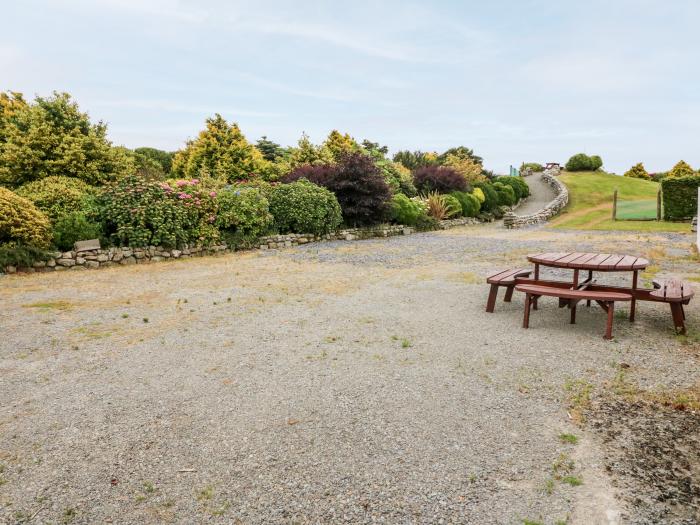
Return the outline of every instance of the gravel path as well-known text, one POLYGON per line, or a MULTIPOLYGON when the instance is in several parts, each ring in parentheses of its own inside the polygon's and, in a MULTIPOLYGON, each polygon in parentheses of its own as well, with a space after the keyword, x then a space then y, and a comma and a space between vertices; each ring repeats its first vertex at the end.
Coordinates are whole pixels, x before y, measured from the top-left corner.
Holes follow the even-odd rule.
POLYGON ((522 216, 532 214, 537 212, 554 199, 556 195, 551 186, 542 180, 542 173, 536 173, 526 178, 527 183, 530 188, 530 195, 523 204, 516 209, 515 213, 522 216))
MULTIPOLYGON (((486 314, 484 275, 494 268, 523 264, 525 253, 563 249, 594 249, 654 255, 668 272, 688 273, 690 236, 562 232, 537 228, 507 231, 494 224, 381 240, 317 244, 281 251, 243 253, 202 259, 91 271, 0 278, 0 400, 0 523, 68 523, 438 523, 515 524, 524 522, 615 523, 635 510, 605 471, 603 441, 568 417, 573 385, 590 385, 594 392, 610 384, 624 360, 629 379, 646 388, 683 388, 697 381, 698 356, 670 334, 670 318, 663 305, 642 304, 634 327, 618 318, 612 343, 602 340, 603 318, 598 310, 581 308, 577 325, 571 326, 553 301, 543 301, 527 331, 521 329, 522 301, 499 302, 495 314, 486 314), (584 484, 574 487, 562 478, 562 467, 584 484), (560 441, 561 433, 577 435, 578 445, 560 441)), ((697 300, 687 311, 692 326, 698 313, 697 300)))

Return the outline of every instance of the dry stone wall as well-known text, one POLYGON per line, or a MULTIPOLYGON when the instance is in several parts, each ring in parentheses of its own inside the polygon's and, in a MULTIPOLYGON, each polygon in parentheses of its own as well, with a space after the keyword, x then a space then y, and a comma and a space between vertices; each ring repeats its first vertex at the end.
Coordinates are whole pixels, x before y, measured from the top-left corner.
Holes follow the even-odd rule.
POLYGON ((523 216, 517 215, 512 212, 506 213, 504 217, 504 226, 507 228, 518 228, 530 225, 546 222, 551 218, 557 215, 568 203, 569 196, 567 187, 558 179, 559 169, 551 169, 543 171, 542 179, 554 189, 556 195, 555 198, 539 211, 533 214, 523 216))
MULTIPOLYGON (((28 268, 7 267, 3 270, 9 274, 93 269, 104 268, 119 265, 131 265, 211 255, 233 251, 232 247, 222 244, 205 247, 184 247, 180 249, 169 249, 162 247, 151 246, 143 248, 118 248, 100 249, 98 241, 83 241, 76 243, 73 251, 52 253, 48 260, 35 262, 33 266, 28 268)), ((376 227, 344 229, 322 236, 310 234, 293 234, 265 236, 257 241, 256 247, 263 250, 285 248, 315 242, 337 240, 351 241, 364 239, 388 237, 399 235, 409 235, 415 232, 413 228, 401 225, 381 225, 376 227)), ((439 229, 446 229, 457 226, 480 223, 478 218, 460 218, 440 222, 439 229)))

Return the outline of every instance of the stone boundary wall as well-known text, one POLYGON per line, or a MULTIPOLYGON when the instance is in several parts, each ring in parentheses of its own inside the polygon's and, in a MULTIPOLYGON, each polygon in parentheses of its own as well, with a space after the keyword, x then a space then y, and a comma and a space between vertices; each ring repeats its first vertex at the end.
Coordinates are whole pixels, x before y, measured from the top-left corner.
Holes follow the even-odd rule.
POLYGON ((555 169, 544 170, 541 178, 554 189, 556 195, 555 198, 539 211, 533 214, 523 216, 517 215, 512 212, 505 214, 504 219, 504 226, 507 228, 519 228, 524 226, 546 222, 551 218, 559 213, 568 203, 569 196, 567 187, 558 179, 559 170, 555 169))
MULTIPOLYGON (((95 269, 119 265, 141 264, 174 259, 182 259, 231 252, 235 250, 224 244, 205 247, 185 247, 181 249, 170 249, 153 246, 139 248, 79 249, 78 243, 73 251, 52 253, 49 260, 35 262, 31 268, 20 268, 9 266, 4 269, 6 274, 95 269)), ((401 225, 380 225, 375 227, 345 229, 321 236, 310 234, 298 234, 272 235, 263 237, 256 242, 256 247, 263 250, 284 248, 314 242, 340 240, 350 241, 374 238, 382 238, 400 235, 409 235, 415 232, 413 228, 401 225)), ((445 229, 470 224, 479 224, 481 220, 474 218, 459 218, 451 220, 444 220, 439 223, 439 229, 445 229)))

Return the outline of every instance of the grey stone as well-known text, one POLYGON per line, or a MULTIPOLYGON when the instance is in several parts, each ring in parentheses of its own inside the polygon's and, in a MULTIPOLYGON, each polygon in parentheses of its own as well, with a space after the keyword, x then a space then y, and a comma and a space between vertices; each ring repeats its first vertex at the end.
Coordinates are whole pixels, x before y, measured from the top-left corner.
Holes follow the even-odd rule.
POLYGON ((61 258, 56 261, 58 265, 65 267, 70 267, 74 266, 76 263, 75 259, 69 258, 61 258))
POLYGON ((96 260, 99 262, 107 262, 109 259, 108 255, 104 254, 99 254, 96 260))
POLYGON ((172 253, 172 257, 177 258, 179 258, 182 254, 183 253, 179 250, 172 250, 171 255, 172 253))
POLYGON ((136 263, 136 258, 132 256, 128 256, 130 257, 124 257, 121 261, 120 259, 119 264, 124 265, 131 265, 136 263))
POLYGON ((61 255, 61 258, 66 259, 71 259, 74 257, 74 253, 71 251, 67 252, 66 252, 61 255))
POLYGON ((17 272, 17 268, 14 266, 8 266, 5 268, 5 272, 8 274, 13 274, 17 272))
POLYGON ((55 267, 56 265, 56 261, 53 259, 49 259, 46 263, 47 267, 55 267))
POLYGON ((46 262, 44 261, 35 261, 32 266, 35 268, 42 268, 46 266, 46 262))
POLYGON ((77 257, 76 260, 76 264, 79 265, 84 265, 86 261, 86 259, 82 257, 77 257))
POLYGON ((72 270, 85 270, 88 269, 84 266, 73 266, 69 269, 72 270))
POLYGON ((74 244, 74 248, 73 248, 76 253, 84 251, 93 250, 97 250, 101 249, 100 243, 99 239, 89 239, 91 240, 78 241, 74 244))
POLYGON ((100 264, 99 262, 91 260, 87 261, 86 260, 85 266, 88 268, 93 268, 91 269, 99 268, 100 264))

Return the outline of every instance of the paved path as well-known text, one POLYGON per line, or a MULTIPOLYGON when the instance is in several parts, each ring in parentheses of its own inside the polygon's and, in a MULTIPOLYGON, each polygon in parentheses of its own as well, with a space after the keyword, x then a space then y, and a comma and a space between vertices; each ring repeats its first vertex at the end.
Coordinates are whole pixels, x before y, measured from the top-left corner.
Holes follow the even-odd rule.
POLYGON ((552 188, 545 182, 542 179, 541 173, 537 173, 525 178, 527 183, 530 188, 530 197, 519 207, 514 211, 518 215, 529 215, 538 212, 556 196, 552 188))
MULTIPOLYGON (((576 326, 554 301, 542 301, 529 330, 521 330, 522 298, 498 303, 494 314, 486 314, 484 276, 495 268, 523 264, 526 252, 588 250, 640 253, 671 245, 679 252, 660 267, 679 275, 698 264, 689 257, 690 236, 508 230, 489 224, 380 240, 313 244, 293 249, 263 251, 102 270, 1 278, 0 291, 0 523, 442 523, 511 524, 530 522, 603 523, 639 509, 619 496, 626 485, 606 472, 607 451, 594 429, 577 427, 566 411, 621 381, 654 388, 681 387, 697 381, 698 357, 671 336, 666 305, 640 304, 635 325, 618 318, 613 342, 601 339, 604 320, 600 310, 581 308, 576 326), (561 433, 577 435, 578 445, 561 441, 561 433), (580 487, 564 483, 564 475, 584 480, 580 487)), ((668 441, 681 450, 695 451, 690 430, 668 441)), ((691 330, 700 311, 697 300, 686 310, 691 330)), ((642 458, 644 446, 620 456, 642 458)), ((692 512, 687 502, 677 511, 692 512)))

